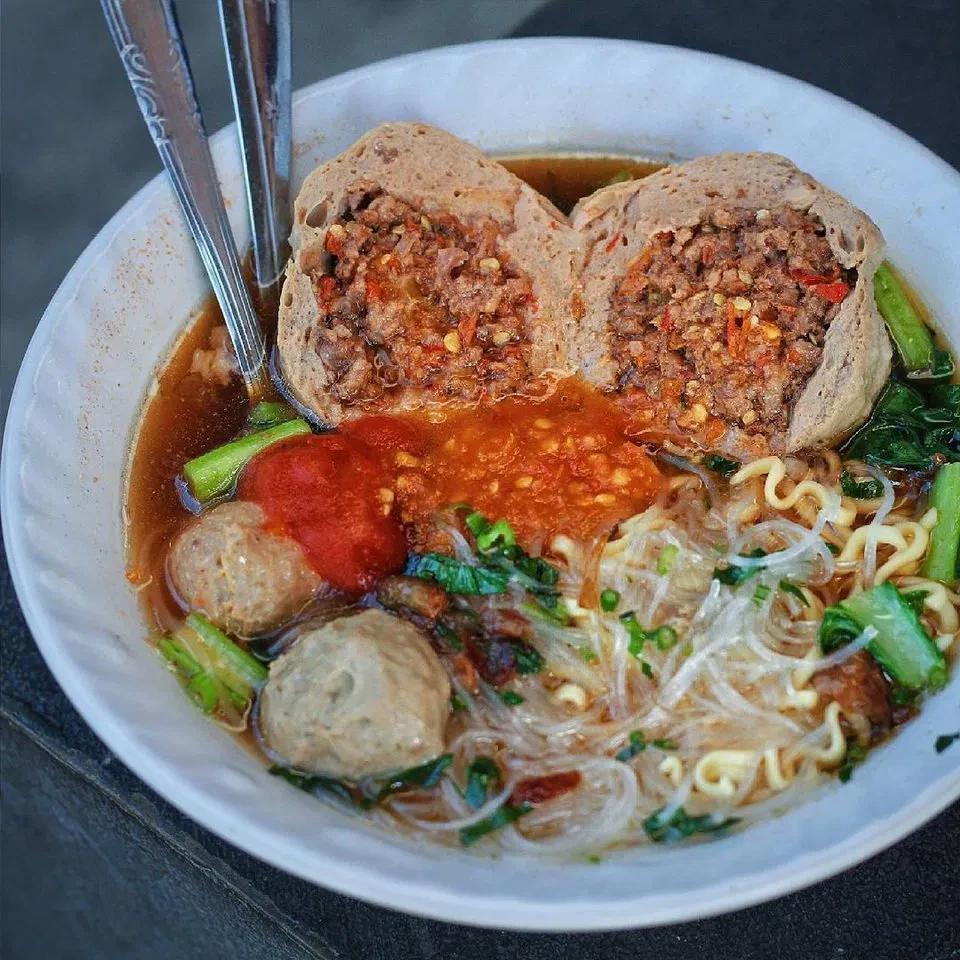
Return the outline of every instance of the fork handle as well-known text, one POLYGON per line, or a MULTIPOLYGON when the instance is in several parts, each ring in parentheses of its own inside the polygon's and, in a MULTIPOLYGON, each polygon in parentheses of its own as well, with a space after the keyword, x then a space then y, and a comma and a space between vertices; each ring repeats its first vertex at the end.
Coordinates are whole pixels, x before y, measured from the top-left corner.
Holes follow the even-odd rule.
POLYGON ((264 374, 265 338, 245 284, 210 151, 182 40, 171 0, 100 0, 112 36, 146 124, 166 170, 213 287, 235 349, 239 370, 251 392, 255 392, 264 374))

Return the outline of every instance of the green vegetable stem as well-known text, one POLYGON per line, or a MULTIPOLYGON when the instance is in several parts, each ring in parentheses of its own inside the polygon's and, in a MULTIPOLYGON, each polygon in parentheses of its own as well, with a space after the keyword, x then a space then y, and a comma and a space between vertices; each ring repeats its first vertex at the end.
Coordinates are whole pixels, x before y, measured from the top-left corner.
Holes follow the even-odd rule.
POLYGON ((905 368, 909 372, 932 370, 934 363, 934 343, 929 331, 910 302, 901 284, 887 263, 882 263, 874 274, 874 292, 877 308, 883 318, 898 349, 905 368))
POLYGON ((960 463, 942 464, 934 478, 928 505, 937 509, 937 521, 931 533, 930 545, 922 571, 924 576, 951 585, 960 577, 960 463))
POLYGON ((204 503, 231 490, 244 466, 255 456, 271 445, 291 437, 312 432, 309 425, 304 419, 294 419, 247 435, 216 448, 189 461, 184 466, 184 476, 191 492, 198 501, 204 503))

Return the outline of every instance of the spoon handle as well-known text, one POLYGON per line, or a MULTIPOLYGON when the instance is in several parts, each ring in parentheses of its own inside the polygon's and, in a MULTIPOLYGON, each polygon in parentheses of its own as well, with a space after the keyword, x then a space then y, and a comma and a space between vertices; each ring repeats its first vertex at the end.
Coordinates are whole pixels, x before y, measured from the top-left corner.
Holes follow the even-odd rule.
POLYGON ((290 226, 289 187, 291 152, 291 48, 289 0, 220 0, 219 5, 222 30, 227 54, 233 99, 243 153, 249 212, 252 230, 255 275, 262 299, 275 304, 279 290, 279 281, 286 258, 290 226))
POLYGON ((237 357, 239 369, 252 393, 263 378, 265 344, 262 329, 245 285, 212 159, 184 48, 171 0, 100 0, 106 20, 149 131, 166 170, 219 302, 237 357))

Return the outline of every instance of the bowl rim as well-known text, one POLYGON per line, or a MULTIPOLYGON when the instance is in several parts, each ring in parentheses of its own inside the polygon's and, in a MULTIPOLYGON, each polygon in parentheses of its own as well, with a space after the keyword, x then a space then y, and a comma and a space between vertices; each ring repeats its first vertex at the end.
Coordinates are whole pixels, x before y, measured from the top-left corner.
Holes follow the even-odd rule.
MULTIPOLYGON (((13 525, 8 507, 16 501, 17 476, 12 451, 33 395, 34 377, 56 316, 95 261, 102 255, 108 239, 168 188, 162 171, 142 186, 98 232, 65 275, 37 325, 24 356, 10 398, 0 458, 0 520, 14 588, 32 636, 60 687, 96 735, 130 770, 176 808, 225 841, 278 868, 313 883, 319 883, 336 892, 415 915, 469 925, 533 931, 601 931, 661 925, 709 917, 765 902, 825 879, 863 861, 895 843, 960 798, 960 769, 946 772, 886 819, 874 822, 842 842, 826 848, 801 868, 781 865, 752 873, 746 882, 707 889, 705 899, 659 904, 656 916, 623 916, 625 901, 617 901, 615 915, 590 902, 588 911, 567 900, 539 912, 518 910, 516 897, 487 897, 479 901, 435 890, 425 899, 415 883, 379 875, 329 856, 281 862, 258 837, 255 842, 233 828, 232 813, 213 800, 207 791, 170 775, 149 751, 134 742, 58 654, 57 645, 33 584, 18 530, 13 525)), ((539 37, 484 41, 436 48, 372 63, 310 84, 295 93, 294 104, 349 82, 370 77, 383 69, 468 55, 476 51, 521 50, 540 53, 624 48, 635 52, 671 50, 709 65, 733 65, 765 82, 780 84, 804 96, 851 111, 927 163, 939 166, 943 174, 960 185, 960 173, 913 138, 869 112, 811 84, 759 66, 715 54, 665 44, 580 37, 539 37)), ((213 149, 236 133, 233 122, 210 137, 213 149)))

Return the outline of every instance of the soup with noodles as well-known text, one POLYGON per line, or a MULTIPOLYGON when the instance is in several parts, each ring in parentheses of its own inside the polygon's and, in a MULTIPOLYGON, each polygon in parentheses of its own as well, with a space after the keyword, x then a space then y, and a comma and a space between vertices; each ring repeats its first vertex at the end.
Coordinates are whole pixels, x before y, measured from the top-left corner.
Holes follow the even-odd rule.
POLYGON ((835 776, 844 781, 947 683, 959 628, 960 396, 952 359, 915 294, 883 257, 882 236, 864 215, 780 158, 729 154, 654 173, 659 165, 618 157, 484 158, 465 143, 421 125, 387 124, 307 179, 295 208, 294 250, 276 331, 272 387, 248 401, 215 306, 208 305, 182 336, 145 406, 127 477, 129 580, 140 593, 158 656, 205 715, 243 736, 271 773, 383 827, 448 844, 532 855, 583 856, 638 844, 715 838, 785 808, 835 776))

